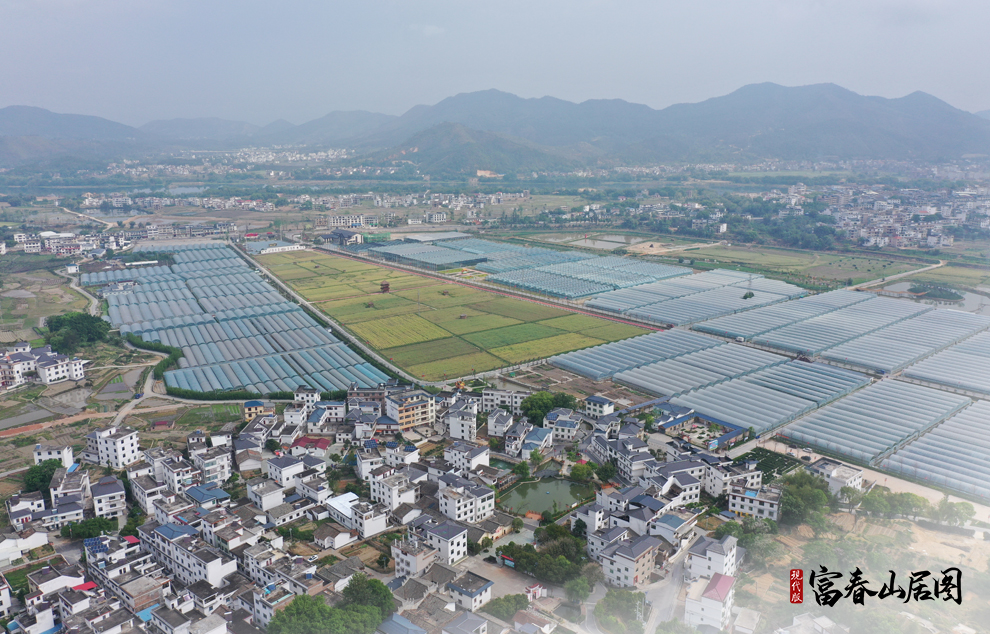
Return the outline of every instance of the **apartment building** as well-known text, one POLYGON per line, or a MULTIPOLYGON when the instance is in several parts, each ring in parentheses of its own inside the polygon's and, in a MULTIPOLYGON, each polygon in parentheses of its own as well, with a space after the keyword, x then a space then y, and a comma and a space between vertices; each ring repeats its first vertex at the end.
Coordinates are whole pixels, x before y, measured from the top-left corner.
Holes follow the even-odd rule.
POLYGON ((494 389, 484 389, 482 395, 482 411, 487 412, 492 412, 499 408, 504 408, 512 414, 516 416, 522 415, 521 406, 522 401, 533 393, 529 391, 500 390, 494 389))
POLYGON ((233 456, 228 446, 215 446, 193 454, 193 462, 196 468, 201 472, 203 484, 212 484, 221 485, 229 479, 233 472, 233 456))
POLYGON ((434 424, 436 416, 436 409, 434 396, 422 390, 411 390, 387 395, 384 400, 386 416, 396 421, 402 431, 418 426, 434 424))
POLYGON ((447 584, 447 589, 457 605, 470 612, 474 612, 482 607, 490 601, 492 597, 493 582, 475 573, 469 571, 447 584))
POLYGON ((412 533, 407 535, 403 538, 392 543, 391 548, 392 557, 395 563, 395 576, 411 578, 420 576, 437 560, 440 550, 412 533))
MULTIPOLYGON (((413 481, 408 473, 400 472, 387 477, 372 479, 370 483, 370 494, 372 501, 383 504, 389 511, 393 511, 403 504, 413 504, 420 499, 420 493, 419 483, 413 481)), ((426 480, 425 473, 421 479, 426 480)))
POLYGON ((440 512, 450 519, 470 523, 479 523, 494 514, 495 492, 488 487, 476 484, 462 477, 453 474, 449 474, 440 478, 439 483, 440 488, 437 494, 440 512))
POLYGON ((97 517, 112 518, 123 516, 127 513, 125 497, 125 490, 122 482, 114 476, 107 476, 100 479, 98 483, 91 487, 94 508, 94 512, 97 517))
POLYGON ((614 402, 604 397, 596 395, 592 395, 585 398, 585 414, 594 419, 614 413, 614 402))
POLYGON ((488 413, 487 428, 488 436, 501 437, 505 436, 506 432, 513 424, 513 417, 511 413, 500 408, 497 408, 488 413))
POLYGON ((36 444, 33 452, 34 464, 38 465, 48 460, 59 460, 64 468, 68 469, 73 465, 74 461, 73 450, 71 446, 58 446, 52 445, 36 444))
POLYGON ((448 435, 452 438, 474 442, 477 437, 477 415, 478 407, 475 401, 462 399, 454 402, 447 411, 444 417, 448 435))
POLYGON ((111 426, 106 428, 96 430, 86 435, 86 447, 82 455, 84 461, 99 465, 108 466, 115 470, 121 470, 142 458, 138 445, 139 439, 138 430, 124 426, 111 426))
POLYGON ((467 545, 467 529, 452 522, 445 522, 441 524, 425 528, 424 536, 428 544, 439 551, 438 561, 448 565, 453 565, 468 556, 467 545))
POLYGON ((763 487, 755 489, 738 486, 733 486, 728 489, 729 510, 738 515, 778 521, 780 502, 782 495, 782 489, 775 487, 763 487))
POLYGON ((177 524, 159 524, 155 522, 149 522, 140 527, 142 548, 153 555, 158 562, 174 575, 176 580, 185 585, 190 585, 201 580, 208 582, 215 589, 223 586, 225 577, 237 572, 237 561, 229 556, 221 553, 211 547, 198 536, 198 531, 193 527, 177 524))
POLYGON ((488 447, 469 442, 460 441, 452 444, 444 449, 444 460, 452 464, 462 476, 471 471, 480 466, 488 466, 490 459, 490 451, 488 447))
POLYGON ((610 545, 601 552, 601 558, 602 568, 608 584, 618 587, 632 587, 636 585, 648 583, 651 575, 655 569, 657 556, 660 552, 661 546, 660 540, 649 535, 641 535, 630 540, 626 540, 610 545))

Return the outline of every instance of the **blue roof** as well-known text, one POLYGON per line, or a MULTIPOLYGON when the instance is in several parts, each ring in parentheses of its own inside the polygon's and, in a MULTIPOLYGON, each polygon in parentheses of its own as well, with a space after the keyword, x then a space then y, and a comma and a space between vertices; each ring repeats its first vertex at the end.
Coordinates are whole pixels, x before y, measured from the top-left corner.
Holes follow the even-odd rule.
POLYGON ((664 524, 670 527, 675 529, 683 525, 686 522, 683 519, 673 515, 669 515, 665 514, 658 518, 657 522, 664 524))
POLYGON ((229 499, 230 495, 225 491, 214 485, 198 485, 189 488, 186 492, 194 501, 201 503, 205 501, 229 499))
POLYGON ((154 530, 169 540, 175 539, 184 535, 198 535, 198 530, 188 526, 168 523, 157 527, 154 530))
POLYGON ((575 421, 571 420, 561 420, 556 423, 554 427, 563 428, 577 428, 579 424, 575 421))
POLYGON ((596 403, 604 405, 613 403, 612 401, 602 396, 592 395, 593 396, 586 397, 585 401, 588 402, 596 403))
POLYGON ((388 634, 426 634, 426 631, 399 614, 393 613, 391 616, 378 626, 378 631, 388 634))
POLYGON ((78 463, 74 463, 68 468, 67 473, 71 473, 78 469, 79 465, 78 463))
POLYGON ((259 400, 252 400, 244 403, 245 408, 246 407, 255 407, 264 406, 263 402, 259 400))
POLYGON ((527 434, 525 438, 525 442, 534 442, 541 443, 545 439, 552 434, 552 430, 545 428, 535 428, 527 434))
POLYGON ((150 607, 135 613, 142 622, 149 622, 152 617, 152 611, 161 605, 157 603, 150 607))

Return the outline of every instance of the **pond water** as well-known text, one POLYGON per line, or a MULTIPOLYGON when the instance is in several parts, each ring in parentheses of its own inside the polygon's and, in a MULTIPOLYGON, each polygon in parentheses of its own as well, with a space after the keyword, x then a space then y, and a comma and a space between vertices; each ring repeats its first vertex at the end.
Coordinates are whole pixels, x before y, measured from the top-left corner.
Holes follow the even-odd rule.
POLYGON ((515 465, 512 463, 496 458, 489 458, 489 466, 499 469, 512 469, 515 465))
MULTIPOLYGON (((990 298, 979 294, 955 290, 958 293, 964 297, 963 302, 939 302, 935 304, 935 308, 960 310, 985 315, 990 315, 990 298)), ((898 282, 884 287, 884 290, 895 291, 899 292, 908 291, 915 285, 910 282, 898 282)), ((910 300, 927 303, 931 303, 932 300, 910 300)))
POLYGON ((595 490, 593 485, 573 483, 567 480, 550 479, 521 485, 502 498, 500 505, 504 508, 517 513, 553 511, 555 501, 559 510, 563 510, 588 497, 594 495, 595 490))

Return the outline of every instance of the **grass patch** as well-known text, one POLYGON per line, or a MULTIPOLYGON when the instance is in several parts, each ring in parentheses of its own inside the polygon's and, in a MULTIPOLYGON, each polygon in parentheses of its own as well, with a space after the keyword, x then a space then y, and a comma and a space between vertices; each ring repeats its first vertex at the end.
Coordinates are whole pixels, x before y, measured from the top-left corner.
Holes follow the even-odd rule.
POLYGON ((486 371, 498 368, 506 365, 503 361, 484 351, 472 354, 459 356, 438 361, 411 366, 407 369, 414 376, 428 380, 440 380, 446 377, 457 377, 486 371))
POLYGON ((574 333, 568 333, 548 338, 492 349, 491 353, 503 359, 510 364, 516 364, 547 357, 564 352, 592 346, 605 343, 601 340, 574 333))
POLYGON ((538 323, 527 323, 466 335, 462 338, 484 349, 492 349, 535 340, 550 338, 564 333, 564 331, 538 323))
POLYGON ((442 360, 455 356, 461 356, 475 353, 481 351, 476 347, 460 338, 452 337, 384 350, 384 354, 395 363, 404 366, 408 366, 442 360))
POLYGON ((565 310, 521 300, 504 297, 499 297, 480 304, 476 304, 471 307, 486 312, 501 315, 524 321, 541 321, 570 314, 565 310))
POLYGON ((352 331, 377 348, 389 348, 447 337, 449 333, 441 328, 416 315, 406 315, 399 317, 389 317, 360 323, 349 326, 352 331))
POLYGON ((550 319, 540 322, 545 325, 569 332, 577 332, 602 326, 602 320, 598 318, 579 314, 572 314, 567 316, 550 319))

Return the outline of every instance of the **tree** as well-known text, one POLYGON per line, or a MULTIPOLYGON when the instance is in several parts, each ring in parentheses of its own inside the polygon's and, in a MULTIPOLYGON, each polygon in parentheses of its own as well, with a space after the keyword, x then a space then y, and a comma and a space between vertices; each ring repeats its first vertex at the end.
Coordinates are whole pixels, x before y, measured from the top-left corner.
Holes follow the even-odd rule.
POLYGON ((24 489, 26 492, 39 491, 45 492, 47 498, 50 494, 49 488, 55 472, 62 467, 62 461, 54 459, 44 461, 40 464, 29 467, 24 477, 24 489))
POLYGON ((377 606, 357 603, 346 599, 337 607, 329 607, 322 598, 305 595, 298 595, 282 610, 276 612, 267 629, 268 634, 373 634, 383 619, 381 612, 377 606))
POLYGON ((529 604, 527 597, 523 594, 513 594, 493 599, 480 609, 503 621, 510 622, 514 614, 519 611, 527 608, 529 604))
POLYGON ((583 577, 578 577, 565 583, 564 587, 565 593, 569 601, 573 603, 583 603, 591 593, 591 589, 589 585, 588 580, 583 577))
POLYGON ((541 391, 533 394, 524 399, 519 406, 522 413, 532 425, 542 427, 544 419, 547 413, 553 409, 553 395, 549 392, 541 391))
POLYGON ((572 467, 570 473, 570 478, 583 482, 590 480, 594 473, 594 469, 589 464, 585 463, 586 464, 577 464, 572 467))
POLYGON ((521 479, 528 478, 530 472, 528 464, 525 462, 521 462, 516 464, 513 468, 513 473, 521 479))
POLYGON ((271 438, 266 441, 265 445, 265 449, 273 453, 277 452, 282 450, 282 445, 277 439, 271 438))
POLYGON ((117 522, 104 518, 97 517, 84 520, 74 524, 63 526, 60 533, 63 538, 83 539, 101 536, 104 532, 109 532, 117 528, 117 522))
POLYGON ((586 537, 587 527, 586 523, 582 519, 577 519, 572 527, 571 531, 574 536, 583 539, 586 537))
POLYGON ((380 581, 363 574, 356 574, 343 590, 345 604, 352 605, 372 606, 379 610, 381 616, 379 623, 388 617, 395 609, 391 591, 380 581))
POLYGON ((517 532, 524 528, 524 522, 522 518, 515 517, 512 521, 512 526, 513 530, 517 532))
POLYGON ((389 556, 383 553, 381 553, 378 558, 377 561, 378 566, 383 570, 387 568, 388 564, 391 560, 389 556))
POLYGON ((81 343, 93 343, 105 340, 110 330, 110 324, 102 319, 85 313, 75 312, 63 314, 47 318, 46 323, 50 334, 54 334, 64 330, 72 331, 81 343))
POLYGON ((539 449, 534 449, 530 452, 529 461, 535 469, 543 460, 543 456, 539 449))
POLYGON ((617 468, 610 462, 604 462, 606 463, 597 464, 594 468, 597 475, 602 482, 606 482, 617 476, 617 468))
POLYGON ((730 521, 722 524, 716 528, 714 535, 715 539, 720 540, 727 535, 735 536, 738 540, 743 534, 743 526, 739 523, 734 521, 730 521))

